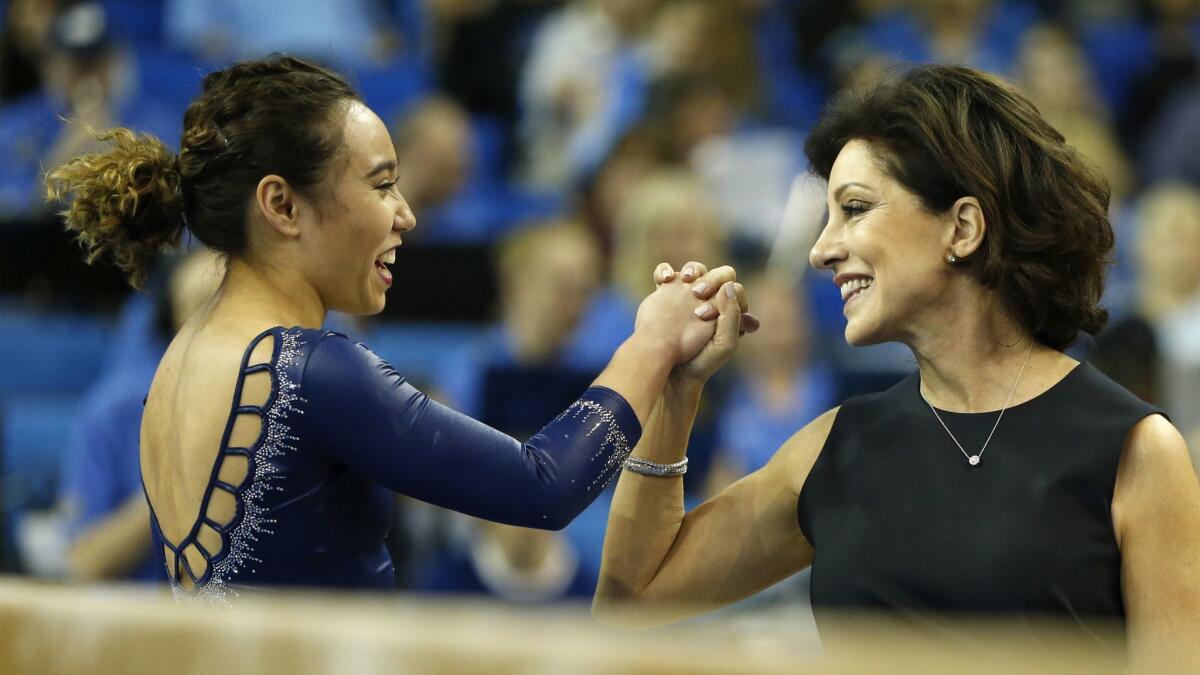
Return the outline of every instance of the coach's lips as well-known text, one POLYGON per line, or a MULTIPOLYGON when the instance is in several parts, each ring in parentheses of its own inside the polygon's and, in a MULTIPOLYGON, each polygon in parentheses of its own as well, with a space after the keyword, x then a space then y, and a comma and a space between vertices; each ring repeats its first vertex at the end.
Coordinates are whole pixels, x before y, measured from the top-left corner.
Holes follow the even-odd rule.
POLYGON ((834 277, 833 282, 839 289, 843 301, 846 302, 870 288, 874 281, 874 278, 866 274, 854 273, 840 273, 834 277))

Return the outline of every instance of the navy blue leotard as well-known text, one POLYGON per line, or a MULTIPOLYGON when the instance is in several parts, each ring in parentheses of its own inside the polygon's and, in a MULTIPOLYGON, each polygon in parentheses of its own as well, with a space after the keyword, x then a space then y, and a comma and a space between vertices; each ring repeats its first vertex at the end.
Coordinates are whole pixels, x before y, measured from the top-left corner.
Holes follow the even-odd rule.
POLYGON ((224 600, 243 588, 284 585, 344 588, 393 588, 393 565, 384 543, 394 491, 481 518, 527 527, 561 529, 594 500, 617 472, 642 432, 633 410, 617 392, 593 386, 525 444, 431 400, 370 350, 340 334, 300 328, 273 328, 262 333, 246 348, 228 422, 194 526, 180 542, 165 540, 151 506, 151 518, 176 595, 224 600), (262 405, 248 405, 241 400, 244 379, 260 371, 271 374, 271 395, 262 405), (235 420, 244 414, 260 417, 263 430, 251 447, 230 447, 235 420), (213 500, 234 497, 237 515, 223 522, 209 515, 213 500), (251 356, 261 341, 274 339, 271 361, 251 364, 251 356))

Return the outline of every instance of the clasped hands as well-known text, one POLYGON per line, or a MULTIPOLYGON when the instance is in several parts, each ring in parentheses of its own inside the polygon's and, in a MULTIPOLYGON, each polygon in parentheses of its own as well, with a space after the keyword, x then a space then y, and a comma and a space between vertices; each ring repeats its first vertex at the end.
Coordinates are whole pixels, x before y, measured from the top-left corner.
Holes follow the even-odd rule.
POLYGON ((673 376, 704 381, 729 360, 737 347, 740 335, 758 330, 759 320, 747 311, 748 305, 745 289, 736 280, 736 271, 731 266, 723 266, 710 270, 700 262, 693 261, 685 264, 678 273, 669 263, 660 263, 653 272, 656 290, 644 299, 638 309, 635 332, 646 332, 666 341, 674 364, 673 376))

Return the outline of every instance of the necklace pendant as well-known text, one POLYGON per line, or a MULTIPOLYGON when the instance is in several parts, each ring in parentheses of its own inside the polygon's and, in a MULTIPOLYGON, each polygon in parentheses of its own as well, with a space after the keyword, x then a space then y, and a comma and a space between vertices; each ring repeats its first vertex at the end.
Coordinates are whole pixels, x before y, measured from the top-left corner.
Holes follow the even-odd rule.
POLYGON ((968 461, 971 466, 975 466, 979 464, 981 460, 979 455, 974 455, 969 457, 968 461))

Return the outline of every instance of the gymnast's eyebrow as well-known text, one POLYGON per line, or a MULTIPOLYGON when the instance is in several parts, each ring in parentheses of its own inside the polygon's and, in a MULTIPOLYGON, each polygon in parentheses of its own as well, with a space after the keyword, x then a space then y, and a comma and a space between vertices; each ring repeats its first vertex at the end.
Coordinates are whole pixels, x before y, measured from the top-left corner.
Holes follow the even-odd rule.
POLYGON ((393 159, 388 159, 380 162, 373 167, 366 175, 367 179, 383 172, 393 172, 397 166, 397 161, 393 159))

